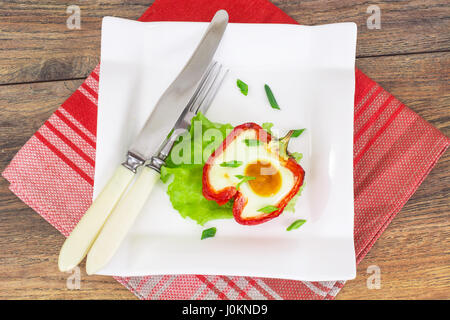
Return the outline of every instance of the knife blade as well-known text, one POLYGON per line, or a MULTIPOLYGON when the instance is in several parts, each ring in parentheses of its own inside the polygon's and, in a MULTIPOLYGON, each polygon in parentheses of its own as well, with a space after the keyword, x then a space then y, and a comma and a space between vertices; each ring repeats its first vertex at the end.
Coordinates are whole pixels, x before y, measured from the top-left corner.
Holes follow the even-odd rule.
POLYGON ((129 152, 143 159, 148 159, 157 152, 159 147, 169 131, 173 127, 174 123, 192 95, 192 90, 206 70, 215 53, 227 25, 228 19, 228 15, 225 10, 220 10, 215 15, 196 50, 182 71, 161 97, 147 121, 137 137, 130 147, 129 152), (169 119, 173 121, 166 121, 169 119))
POLYGON ((194 52, 183 69, 177 77, 162 95, 135 141, 130 148, 125 162, 121 164, 66 240, 61 249, 58 261, 59 270, 64 272, 72 269, 80 263, 88 252, 108 218, 134 177, 137 168, 143 165, 159 148, 174 122, 188 101, 189 95, 211 62, 228 24, 228 15, 226 11, 221 10, 216 13, 194 52))

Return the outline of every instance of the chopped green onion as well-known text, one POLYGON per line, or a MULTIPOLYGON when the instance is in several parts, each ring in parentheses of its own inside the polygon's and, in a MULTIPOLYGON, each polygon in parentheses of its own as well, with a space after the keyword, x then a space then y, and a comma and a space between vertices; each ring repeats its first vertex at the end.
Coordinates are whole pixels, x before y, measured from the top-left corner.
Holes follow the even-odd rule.
POLYGON ((265 207, 264 207, 256 211, 266 213, 271 213, 279 210, 279 208, 275 206, 270 205, 265 207))
POLYGON ((248 146, 250 147, 257 146, 261 145, 263 143, 259 140, 255 139, 244 139, 244 143, 248 146))
POLYGON ((247 96, 248 94, 248 85, 244 82, 242 80, 238 79, 237 81, 237 85, 243 95, 247 96))
POLYGON ((201 240, 208 238, 214 237, 216 233, 216 228, 214 227, 211 228, 203 230, 201 238, 201 240))
POLYGON ((301 226, 306 222, 306 220, 300 219, 295 221, 285 230, 290 231, 296 229, 297 229, 301 226))
POLYGON ((239 189, 240 185, 251 180, 255 180, 256 179, 255 177, 239 175, 236 175, 234 176, 241 180, 236 186, 236 189, 239 189))
POLYGON ((244 162, 240 161, 232 160, 234 161, 224 162, 219 165, 222 167, 227 167, 236 168, 242 165, 243 163, 244 162))
POLYGON ((297 129, 299 130, 294 130, 294 131, 291 137, 298 137, 306 130, 304 129, 297 129))
POLYGON ((275 109, 280 110, 280 108, 278 104, 270 87, 266 84, 264 86, 267 97, 272 108, 275 109))

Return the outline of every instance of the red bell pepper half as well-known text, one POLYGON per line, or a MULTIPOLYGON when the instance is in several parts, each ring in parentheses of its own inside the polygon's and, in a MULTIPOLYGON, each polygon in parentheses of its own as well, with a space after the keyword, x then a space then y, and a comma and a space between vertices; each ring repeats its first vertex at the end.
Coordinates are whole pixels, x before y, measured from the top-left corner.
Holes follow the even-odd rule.
POLYGON ((206 199, 216 201, 220 206, 234 198, 233 211, 234 219, 239 223, 245 225, 254 225, 263 223, 279 216, 290 201, 298 192, 303 183, 305 173, 302 167, 291 157, 286 152, 288 137, 285 142, 278 150, 272 151, 279 160, 280 165, 287 169, 292 173, 294 182, 292 187, 286 195, 277 203, 273 205, 275 211, 267 212, 260 212, 250 217, 244 217, 242 214, 244 209, 248 202, 248 200, 244 195, 237 187, 235 183, 218 190, 214 189, 211 182, 210 172, 213 166, 218 166, 219 157, 233 141, 248 130, 254 130, 256 139, 261 144, 270 144, 272 140, 272 136, 260 126, 254 123, 245 123, 236 127, 226 138, 222 143, 211 155, 204 166, 202 179, 203 189, 203 194, 206 199), (284 147, 284 150, 279 150, 284 147))

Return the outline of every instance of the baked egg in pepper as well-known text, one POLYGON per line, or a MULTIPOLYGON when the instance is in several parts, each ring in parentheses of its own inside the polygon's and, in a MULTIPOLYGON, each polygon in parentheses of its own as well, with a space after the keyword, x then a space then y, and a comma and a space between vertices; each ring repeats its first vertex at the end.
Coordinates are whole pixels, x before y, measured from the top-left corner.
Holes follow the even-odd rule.
POLYGON ((303 169, 293 158, 289 156, 286 149, 289 138, 289 133, 283 144, 280 140, 272 139, 271 135, 260 126, 254 123, 246 123, 234 128, 219 147, 211 154, 203 169, 203 194, 206 199, 213 200, 222 205, 234 198, 233 215, 238 224, 253 225, 263 223, 280 215, 288 203, 298 192, 303 183, 305 173, 303 169))

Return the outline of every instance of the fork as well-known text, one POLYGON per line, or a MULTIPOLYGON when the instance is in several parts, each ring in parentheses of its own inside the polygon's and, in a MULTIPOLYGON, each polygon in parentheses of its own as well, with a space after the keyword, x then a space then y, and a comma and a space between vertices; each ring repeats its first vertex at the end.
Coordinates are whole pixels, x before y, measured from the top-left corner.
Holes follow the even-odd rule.
POLYGON ((168 137, 160 149, 157 157, 153 157, 148 165, 151 168, 159 172, 165 160, 169 154, 174 144, 180 136, 188 130, 190 126, 192 118, 200 112, 205 113, 209 108, 229 71, 224 69, 223 66, 214 60, 206 71, 197 88, 187 105, 179 117, 168 137))
POLYGON ((177 120, 173 128, 159 149, 156 155, 152 157, 149 163, 142 169, 140 174, 127 193, 121 199, 110 215, 92 246, 87 256, 86 269, 87 274, 91 274, 95 273, 105 266, 114 255, 145 204, 156 182, 160 176, 160 171, 174 144, 181 135, 189 130, 192 118, 200 112, 205 113, 209 108, 224 80, 228 72, 217 62, 213 62, 209 67, 200 81, 196 90, 177 120))

